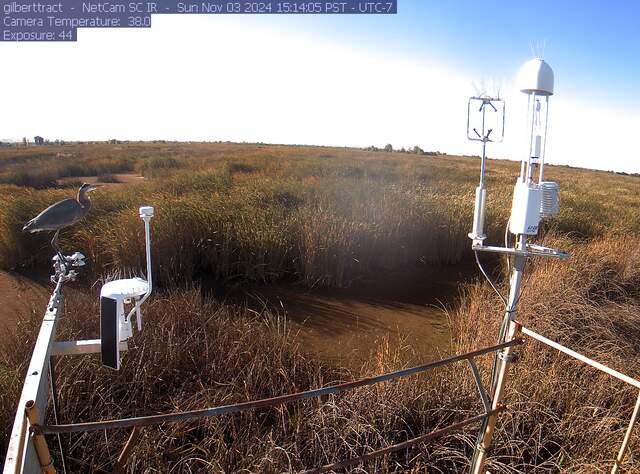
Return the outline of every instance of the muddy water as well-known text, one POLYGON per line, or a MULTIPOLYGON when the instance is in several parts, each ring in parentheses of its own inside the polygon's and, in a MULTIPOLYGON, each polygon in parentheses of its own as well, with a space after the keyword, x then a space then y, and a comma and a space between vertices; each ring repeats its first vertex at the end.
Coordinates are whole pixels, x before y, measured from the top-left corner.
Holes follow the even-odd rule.
POLYGON ((106 182, 100 181, 98 176, 65 177, 58 179, 58 184, 62 185, 81 182, 82 183, 87 183, 98 184, 107 187, 116 187, 131 184, 140 183, 145 181, 144 177, 134 173, 117 173, 111 175, 115 178, 115 182, 106 182))
MULTIPOLYGON (((286 318, 289 329, 295 334, 305 352, 333 364, 357 370, 381 349, 400 355, 404 362, 421 362, 450 354, 450 332, 445 308, 456 307, 459 285, 477 276, 477 269, 471 265, 453 266, 382 274, 374 281, 361 282, 344 289, 310 289, 297 285, 262 286, 215 295, 223 300, 241 302, 258 311, 266 308, 286 318)), ((12 329, 18 314, 25 314, 33 308, 45 305, 51 289, 46 278, 27 278, 22 276, 0 272, 0 303, 4 305, 0 322, 0 330, 12 329)))
POLYGON ((315 290, 281 286, 256 288, 247 293, 250 306, 258 309, 265 306, 285 316, 291 330, 296 333, 303 349, 328 361, 357 370, 381 348, 401 354, 403 360, 422 361, 450 353, 450 337, 447 316, 444 308, 455 307, 460 283, 474 277, 476 269, 467 265, 391 274, 374 282, 361 283, 349 289, 315 290))

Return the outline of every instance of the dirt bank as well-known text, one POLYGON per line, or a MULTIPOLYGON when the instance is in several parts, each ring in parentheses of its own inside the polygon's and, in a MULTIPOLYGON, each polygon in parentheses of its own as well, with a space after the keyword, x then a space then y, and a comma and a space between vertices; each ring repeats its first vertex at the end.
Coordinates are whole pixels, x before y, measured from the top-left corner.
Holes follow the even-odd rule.
POLYGON ((35 307, 39 305, 44 309, 48 297, 51 290, 44 284, 17 274, 0 271, 0 331, 11 329, 15 326, 16 320, 21 316, 25 316, 35 307))

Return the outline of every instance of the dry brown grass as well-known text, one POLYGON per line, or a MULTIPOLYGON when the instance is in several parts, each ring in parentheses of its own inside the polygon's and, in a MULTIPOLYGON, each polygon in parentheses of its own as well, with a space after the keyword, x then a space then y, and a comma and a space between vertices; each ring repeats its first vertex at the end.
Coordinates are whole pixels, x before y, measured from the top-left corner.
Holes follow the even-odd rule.
MULTIPOLYGON (((93 258, 94 277, 118 267, 137 265, 143 257, 135 208, 143 202, 158 207, 158 218, 154 221, 159 280, 166 283, 187 282, 204 276, 222 281, 268 281, 297 279, 311 285, 342 286, 392 267, 456 263, 468 252, 467 232, 478 165, 476 159, 450 156, 425 156, 330 148, 219 144, 134 144, 130 145, 82 145, 21 150, 0 150, 0 169, 36 163, 39 171, 66 164, 89 167, 98 162, 128 162, 150 177, 146 182, 108 188, 94 195, 94 208, 86 222, 62 233, 64 246, 78 248, 93 258)), ((562 182, 562 213, 553 223, 554 230, 582 239, 611 234, 640 233, 640 178, 559 167, 548 167, 548 177, 562 182)), ((0 191, 7 204, 0 209, 0 268, 49 267, 50 250, 47 236, 25 236, 20 231, 22 224, 47 205, 71 193, 70 189, 35 190, 29 187, 6 185, 0 191)), ((489 166, 489 232, 494 239, 500 238, 502 223, 506 222, 515 168, 515 163, 492 161, 489 166)))
MULTIPOLYGON (((145 332, 138 334, 119 374, 103 369, 96 358, 61 359, 57 363, 62 421, 84 421, 192 409, 283 394, 405 366, 383 343, 376 357, 357 374, 330 368, 304 355, 283 320, 267 313, 256 318, 243 310, 203 299, 198 291, 190 289, 155 298, 147 312, 145 332)), ((288 472, 353 456, 424 433, 479 412, 480 406, 467 366, 459 365, 432 373, 324 399, 321 405, 311 402, 188 423, 146 429, 129 465, 130 471, 288 472)), ((510 410, 501 416, 490 464, 491 472, 606 472, 620 444, 636 397, 635 390, 532 341, 517 349, 521 360, 513 367, 506 400, 510 410)), ((563 237, 548 237, 547 243, 570 249, 573 258, 566 263, 539 261, 528 268, 518 319, 540 332, 636 378, 640 371, 637 357, 640 341, 638 241, 607 238, 576 244, 563 237)), ((414 450, 377 460, 362 467, 366 472, 463 472, 467 467, 476 430, 470 429, 463 434, 449 436, 414 450)), ((451 313, 456 353, 494 343, 501 314, 497 299, 484 283, 469 284, 460 307, 451 313)), ((64 437, 74 471, 108 471, 127 435, 124 431, 64 437)), ((34 317, 2 352, 5 363, 5 400, 15 401, 38 319, 34 317)), ((75 292, 68 300, 61 338, 96 337, 96 320, 85 315, 97 313, 96 298, 75 292)), ((640 438, 637 433, 632 437, 628 473, 637 468, 640 438)), ((490 359, 484 359, 480 367, 487 378, 490 359)))
MULTIPOLYGON (((352 378, 354 374, 326 367, 303 354, 282 320, 272 315, 251 316, 240 308, 225 306, 202 298, 196 289, 155 298, 146 312, 145 327, 126 355, 122 369, 117 373, 101 367, 97 357, 64 358, 56 361, 61 422, 91 420, 192 409, 290 393, 352 378)), ((436 407, 432 402, 440 384, 437 378, 429 377, 353 391, 347 396, 327 397, 321 405, 313 401, 206 420, 147 429, 129 464, 129 472, 194 472, 273 472, 292 471, 359 454, 392 441, 399 441, 465 415, 448 400, 450 407, 436 407)), ((110 470, 127 435, 125 431, 64 436, 63 440, 72 472, 101 472, 110 470)), ((34 317, 0 349, 10 383, 3 386, 3 398, 14 402, 19 392, 19 380, 28 358, 38 317, 34 317)), ((95 320, 82 315, 97 313, 97 299, 78 293, 68 298, 60 335, 62 339, 94 337, 97 332, 95 320)), ((416 468, 427 465, 454 466, 447 449, 412 461, 403 454, 377 461, 367 468, 380 472, 401 470, 405 461, 416 468)), ((377 358, 364 369, 364 373, 377 373, 401 364, 383 346, 377 358)), ((3 410, 3 425, 10 424, 11 413, 3 410)), ((454 437, 448 443, 457 444, 454 437)))
MULTIPOLYGON (((502 418, 500 436, 495 454, 496 463, 505 463, 505 473, 512 469, 558 472, 608 472, 622 440, 637 394, 635 390, 614 379, 534 341, 529 341, 519 350, 520 360, 514 367, 507 400, 510 406, 510 412, 502 418)), ((606 237, 587 243, 574 243, 566 238, 548 238, 548 244, 568 248, 572 253, 571 261, 563 262, 537 260, 529 264, 517 318, 527 326, 544 335, 635 378, 640 376, 637 354, 640 348, 639 275, 637 271, 639 242, 637 235, 626 238, 606 237)), ((485 285, 476 284, 468 289, 454 318, 453 332, 457 338, 457 346, 461 351, 494 341, 498 330, 500 316, 496 299, 485 285)), ((636 432, 632 440, 631 466, 637 469, 636 458, 640 450, 640 438, 636 432)))
MULTIPOLYGON (((426 157, 336 149, 219 144, 215 145, 144 144, 112 148, 105 146, 73 148, 95 161, 114 151, 115 158, 133 157, 136 168, 156 157, 173 157, 181 164, 154 175, 145 183, 95 196, 96 207, 85 228, 69 231, 64 243, 90 255, 97 276, 115 268, 143 266, 141 226, 134 209, 144 201, 159 209, 154 224, 154 257, 161 282, 182 284, 183 289, 158 296, 150 304, 145 331, 137 337, 120 374, 105 371, 94 358, 59 360, 62 421, 79 421, 201 407, 286 393, 358 376, 307 358, 277 315, 254 316, 242 309, 203 299, 196 290, 184 290, 195 277, 212 276, 222 282, 267 281, 294 278, 312 285, 338 286, 396 266, 455 262, 464 259, 477 162, 462 157, 426 157)), ((326 463, 400 441, 477 412, 481 408, 467 368, 461 366, 324 400, 218 419, 146 430, 129 466, 130 472, 282 472, 326 463)), ((637 177, 549 166, 548 177, 562 182, 562 214, 546 228, 545 243, 571 251, 569 262, 541 260, 529 263, 518 318, 534 329, 630 375, 638 376, 637 354, 640 347, 640 249, 640 189, 637 177)), ((509 412, 501 416, 490 467, 493 472, 605 472, 619 445, 636 397, 634 391, 533 341, 523 346, 508 389, 509 412)), ((6 184, 0 191, 7 203, 0 211, 0 257, 5 267, 45 264, 49 251, 45 239, 26 239, 17 230, 23 221, 69 191, 57 189, 40 190, 6 184)), ((502 309, 484 281, 466 286, 459 305, 450 312, 455 353, 495 342, 502 309)), ((476 432, 449 436, 420 449, 384 458, 362 467, 367 472, 462 472, 467 466, 476 432)), ((0 347, 0 410, 3 426, 8 427, 39 317, 37 313, 0 347)), ((108 471, 127 433, 79 435, 64 439, 76 471, 108 471)), ((499 239, 506 220, 514 170, 513 163, 490 162, 489 201, 492 240, 499 239)), ((96 337, 95 294, 70 296, 61 337, 96 337)), ((384 347, 361 373, 379 373, 405 364, 384 347)), ((632 437, 629 471, 639 470, 640 438, 632 437)), ((486 378, 490 360, 481 365, 486 378)))

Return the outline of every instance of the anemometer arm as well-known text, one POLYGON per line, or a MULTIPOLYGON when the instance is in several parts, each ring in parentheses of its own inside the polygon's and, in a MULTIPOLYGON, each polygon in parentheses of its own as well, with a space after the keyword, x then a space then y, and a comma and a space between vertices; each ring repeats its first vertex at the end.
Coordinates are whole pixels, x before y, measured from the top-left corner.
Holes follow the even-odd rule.
MULTIPOLYGON (((467 136, 470 140, 482 142, 482 150, 480 176, 479 183, 475 191, 475 198, 473 224, 472 232, 468 234, 469 238, 473 241, 473 246, 482 246, 486 236, 484 232, 485 208, 486 199, 485 176, 486 150, 486 144, 495 140, 490 138, 494 128, 487 128, 486 117, 487 109, 487 105, 490 106, 489 112, 499 112, 503 123, 504 124, 504 103, 501 99, 488 97, 470 97, 468 104, 467 131, 467 136), (476 127, 471 128, 472 101, 481 101, 478 111, 481 115, 481 128, 480 132, 476 127), (493 102, 502 104, 500 112, 493 102), (475 136, 471 135, 472 130, 475 136)), ((497 137, 496 141, 501 141, 504 133, 504 125, 502 125, 502 136, 497 137)))

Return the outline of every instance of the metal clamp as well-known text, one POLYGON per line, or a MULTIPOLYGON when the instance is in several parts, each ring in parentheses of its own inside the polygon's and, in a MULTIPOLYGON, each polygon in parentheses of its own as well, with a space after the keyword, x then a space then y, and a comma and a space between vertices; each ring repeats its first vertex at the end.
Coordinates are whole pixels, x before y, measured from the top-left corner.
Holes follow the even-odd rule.
POLYGON ((65 281, 76 281, 78 274, 77 270, 70 269, 81 267, 86 265, 85 258, 86 258, 81 252, 75 252, 71 255, 65 257, 64 255, 62 261, 59 255, 56 255, 52 258, 55 274, 50 277, 52 283, 56 283, 60 280, 65 281))
POLYGON ((517 363, 519 360, 519 355, 516 353, 507 353, 505 350, 498 352, 498 358, 503 361, 507 363, 517 363))

